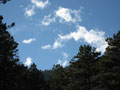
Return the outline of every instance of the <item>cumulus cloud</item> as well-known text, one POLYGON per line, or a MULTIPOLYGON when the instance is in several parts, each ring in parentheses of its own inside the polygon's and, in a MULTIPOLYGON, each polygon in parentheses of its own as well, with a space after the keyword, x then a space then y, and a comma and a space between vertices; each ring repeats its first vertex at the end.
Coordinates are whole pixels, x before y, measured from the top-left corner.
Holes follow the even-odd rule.
POLYGON ((62 61, 61 59, 58 59, 58 63, 56 64, 59 64, 64 67, 68 64, 68 63, 67 59, 69 55, 65 52, 62 52, 63 57, 62 61))
POLYGON ((68 23, 73 22, 71 23, 81 22, 82 20, 80 15, 82 11, 82 7, 83 8, 82 6, 79 10, 73 10, 68 8, 60 7, 59 7, 57 11, 56 9, 52 15, 54 16, 51 16, 51 14, 47 16, 44 17, 42 21, 42 25, 48 26, 49 25, 53 22, 54 22, 58 19, 60 23, 68 23))
POLYGON ((59 7, 59 9, 55 11, 56 17, 59 17, 60 19, 60 21, 61 23, 66 22, 74 22, 72 23, 78 22, 83 20, 81 19, 80 14, 81 10, 74 10, 67 8, 59 7))
POLYGON ((40 46, 42 47, 40 48, 45 50, 46 49, 50 49, 51 47, 51 45, 43 45, 45 46, 40 46))
POLYGON ((32 58, 31 57, 27 57, 25 63, 24 62, 25 66, 30 66, 32 63, 32 58))
POLYGON ((25 8, 25 13, 23 14, 27 17, 33 16, 35 13, 34 9, 36 8, 34 6, 30 6, 25 8))
MULTIPOLYGON (((102 53, 106 50, 105 49, 108 45, 106 41, 105 40, 105 35, 104 37, 105 32, 101 31, 97 31, 92 29, 88 31, 85 27, 81 26, 78 26, 77 30, 74 32, 72 32, 68 34, 64 35, 60 35, 59 33, 58 38, 57 40, 59 41, 59 43, 58 47, 57 47, 54 49, 59 48, 61 44, 62 46, 65 40, 66 41, 67 41, 71 39, 74 39, 75 41, 82 40, 91 45, 95 47, 96 47, 97 51, 101 51, 102 53)), ((54 42, 55 44, 56 42, 56 41, 54 42)), ((54 44, 53 45, 54 47, 54 44)))
POLYGON ((33 38, 31 38, 27 40, 23 40, 23 43, 28 44, 29 44, 37 39, 33 38))
POLYGON ((35 14, 35 10, 36 8, 40 9, 44 9, 45 8, 50 4, 49 0, 41 1, 43 0, 31 0, 31 4, 27 7, 25 9, 25 13, 23 14, 27 17, 30 17, 34 15, 35 14))

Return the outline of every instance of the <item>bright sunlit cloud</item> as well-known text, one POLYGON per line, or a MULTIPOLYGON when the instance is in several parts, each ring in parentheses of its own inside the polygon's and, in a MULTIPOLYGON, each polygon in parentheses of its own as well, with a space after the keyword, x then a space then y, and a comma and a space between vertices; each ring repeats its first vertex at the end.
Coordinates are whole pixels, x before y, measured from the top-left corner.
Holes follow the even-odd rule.
POLYGON ((50 49, 51 47, 51 45, 45 45, 40 47, 42 48, 40 49, 47 50, 45 49, 50 49))
POLYGON ((54 11, 55 12, 51 14, 53 15, 49 14, 48 16, 44 16, 43 20, 41 21, 42 25, 47 26, 54 22, 56 22, 56 19, 58 19, 58 22, 63 23, 71 23, 69 22, 73 23, 80 22, 82 21, 81 14, 83 6, 82 8, 81 6, 79 10, 73 10, 68 8, 60 7, 58 9, 54 11))
POLYGON ((73 23, 82 21, 81 17, 80 16, 81 9, 77 10, 73 10, 68 8, 59 7, 59 9, 55 11, 56 17, 59 17, 60 19, 59 23, 60 21, 60 23, 69 22, 73 22, 73 23))
MULTIPOLYGON (((105 32, 101 31, 97 31, 92 29, 88 31, 85 27, 81 26, 78 26, 77 30, 74 32, 72 32, 68 34, 64 35, 60 35, 59 33, 58 37, 57 41, 58 39, 57 43, 59 43, 59 44, 55 46, 57 47, 53 49, 56 49, 62 46, 63 44, 64 46, 64 41, 67 41, 71 39, 74 39, 75 41, 82 40, 85 42, 86 42, 91 45, 97 48, 97 51, 101 51, 102 53, 106 50, 105 49, 108 45, 106 41, 105 40, 105 35, 104 37, 105 32)), ((55 44, 56 42, 56 41, 54 42, 55 44)), ((54 44, 53 45, 54 47, 54 44)))
POLYGON ((29 38, 31 39, 23 40, 23 43, 28 44, 29 44, 36 40, 35 38, 29 38))
POLYGON ((27 57, 25 63, 24 62, 25 66, 30 66, 32 63, 32 58, 31 57, 27 57))

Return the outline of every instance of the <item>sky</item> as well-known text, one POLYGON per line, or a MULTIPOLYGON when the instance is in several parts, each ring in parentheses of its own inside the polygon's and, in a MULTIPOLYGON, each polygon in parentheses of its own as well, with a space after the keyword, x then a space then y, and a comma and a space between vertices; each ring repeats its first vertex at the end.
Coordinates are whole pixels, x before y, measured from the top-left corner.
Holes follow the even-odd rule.
POLYGON ((12 22, 16 22, 16 26, 9 30, 11 34, 19 44, 18 48, 19 50, 18 54, 20 58, 20 62, 24 63, 25 65, 29 67, 33 62, 37 65, 38 68, 43 70, 47 69, 51 69, 55 64, 59 64, 65 67, 69 65, 69 61, 71 60, 73 56, 77 55, 80 45, 88 44, 92 46, 92 47, 96 47, 96 51, 100 51, 101 53, 105 53, 105 49, 108 45, 106 41, 104 40, 108 37, 112 37, 113 34, 117 33, 120 28, 120 0, 11 0, 11 1, 5 4, 6 5, 1 4, 0 7, 0 15, 4 15, 4 20, 7 24, 11 24, 12 22))

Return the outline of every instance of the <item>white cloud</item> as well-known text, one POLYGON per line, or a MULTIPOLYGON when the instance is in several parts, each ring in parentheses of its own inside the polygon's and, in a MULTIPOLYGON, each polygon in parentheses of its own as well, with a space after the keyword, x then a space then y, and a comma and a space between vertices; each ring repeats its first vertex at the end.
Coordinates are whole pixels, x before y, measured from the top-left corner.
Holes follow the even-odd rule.
POLYGON ((51 45, 44 45, 46 46, 41 46, 41 49, 50 49, 51 47, 51 45))
POLYGON ((38 8, 43 9, 49 5, 49 0, 44 1, 44 2, 41 0, 31 0, 31 3, 38 8))
POLYGON ((28 57, 27 56, 25 63, 23 63, 27 66, 30 66, 32 63, 32 58, 28 57))
POLYGON ((54 45, 48 45, 50 44, 42 46, 41 45, 41 49, 45 49, 43 50, 48 49, 55 49, 63 47, 63 44, 60 42, 63 42, 59 39, 58 39, 52 44, 54 45))
POLYGON ((42 25, 47 26, 51 24, 53 22, 55 22, 55 17, 51 18, 51 15, 47 15, 49 16, 44 16, 42 23, 42 25))
POLYGON ((73 22, 73 23, 82 21, 81 17, 80 16, 81 9, 77 10, 73 10, 68 8, 59 7, 59 8, 55 13, 57 18, 58 16, 60 19, 60 21, 61 23, 66 22, 73 22))
POLYGON ((64 67, 68 64, 68 63, 67 59, 69 55, 65 52, 62 52, 63 58, 62 60, 58 59, 58 63, 56 64, 59 64, 64 67))
POLYGON ((74 10, 67 8, 59 7, 57 11, 56 9, 52 15, 50 13, 48 16, 44 16, 43 20, 42 21, 42 25, 48 26, 49 25, 54 22, 56 22, 57 19, 60 23, 68 23, 73 22, 71 23, 81 22, 82 20, 80 15, 83 7, 79 7, 81 8, 78 10, 74 10))
MULTIPOLYGON (((98 31, 92 29, 88 31, 85 27, 81 26, 80 25, 77 29, 77 31, 69 33, 69 34, 64 35, 60 35, 59 33, 58 38, 57 40, 59 40, 59 45, 63 45, 64 41, 69 41, 67 40, 74 39, 75 41, 82 40, 83 40, 89 44, 97 48, 97 51, 101 51, 102 53, 106 50, 105 49, 108 45, 106 41, 105 40, 105 35, 104 37, 105 32, 99 31, 98 31)), ((59 46, 57 47, 54 49, 59 48, 59 46)), ((55 44, 56 42, 56 41, 54 42, 55 44)), ((54 44, 53 45, 54 47, 54 44)))
POLYGON ((60 39, 57 39, 54 43, 52 49, 55 49, 63 46, 60 39))
POLYGON ((31 0, 31 4, 27 7, 25 9, 25 13, 23 14, 27 17, 30 17, 34 15, 35 14, 35 10, 36 8, 43 9, 47 7, 49 4, 50 6, 50 4, 49 0, 45 0, 44 2, 41 0, 31 0))
POLYGON ((23 40, 23 43, 28 44, 32 43, 30 42, 37 40, 35 38, 31 38, 27 40, 23 40))
POLYGON ((35 13, 34 9, 36 8, 34 6, 30 6, 25 8, 25 13, 23 14, 27 17, 30 17, 34 15, 35 13))
POLYGON ((72 21, 72 18, 70 14, 70 10, 66 8, 59 7, 59 10, 56 11, 56 16, 61 17, 59 18, 66 20, 64 21, 68 22, 72 21))

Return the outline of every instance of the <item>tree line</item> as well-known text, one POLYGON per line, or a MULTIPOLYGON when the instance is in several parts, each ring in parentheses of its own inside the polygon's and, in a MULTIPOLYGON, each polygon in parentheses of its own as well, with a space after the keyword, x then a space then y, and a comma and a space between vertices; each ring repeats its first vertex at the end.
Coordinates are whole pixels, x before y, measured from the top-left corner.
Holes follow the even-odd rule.
MULTIPOLYGON (((44 71, 37 69, 36 65, 34 62, 29 68, 26 66, 24 66, 24 64, 20 62, 18 54, 18 47, 17 49, 18 44, 11 35, 8 30, 13 27, 15 23, 10 24, 12 25, 7 25, 7 24, 3 22, 3 17, 1 14, 0 19, 0 90, 120 90, 120 31, 118 31, 118 33, 113 35, 113 37, 105 39, 107 43, 108 41, 108 46, 106 49, 105 53, 101 55, 101 53, 96 51, 96 48, 92 47, 89 45, 81 45, 78 52, 70 61, 68 66, 64 68, 60 65, 57 65, 59 64, 53 66, 52 70, 48 70, 44 71)), ((5 4, 3 1, 10 1, 8 0, 0 0, 1 2, 5 4)))

